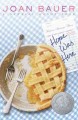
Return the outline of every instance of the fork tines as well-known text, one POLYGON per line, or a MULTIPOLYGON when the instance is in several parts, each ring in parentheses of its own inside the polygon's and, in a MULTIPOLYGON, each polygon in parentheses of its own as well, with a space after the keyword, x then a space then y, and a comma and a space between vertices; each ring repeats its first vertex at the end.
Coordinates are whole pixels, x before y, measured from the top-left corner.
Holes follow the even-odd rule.
POLYGON ((21 71, 20 69, 19 78, 23 78, 26 74, 26 70, 24 69, 22 69, 21 71))
POLYGON ((5 80, 7 80, 11 81, 13 77, 14 73, 15 72, 8 71, 8 68, 6 72, 5 80))
MULTIPOLYGON (((15 72, 12 72, 7 69, 6 74, 5 80, 7 80, 11 81, 13 77, 14 73, 15 72)), ((26 70, 25 69, 21 69, 19 73, 19 78, 22 79, 20 78, 24 79, 23 78, 26 74, 26 70)))

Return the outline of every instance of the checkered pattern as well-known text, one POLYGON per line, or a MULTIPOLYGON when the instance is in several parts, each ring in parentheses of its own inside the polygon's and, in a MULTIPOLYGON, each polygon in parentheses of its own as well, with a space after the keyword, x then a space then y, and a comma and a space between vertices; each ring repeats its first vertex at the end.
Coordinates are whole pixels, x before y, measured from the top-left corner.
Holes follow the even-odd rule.
MULTIPOLYGON (((30 15, 26 13, 22 14, 23 13, 19 14, 16 15, 16 13, 11 14, 9 13, 5 14, 1 12, 1 8, 7 5, 15 5, 19 6, 22 5, 26 6, 27 5, 31 5, 34 7, 38 6, 39 5, 46 5, 44 6, 53 5, 72 5, 76 6, 76 10, 75 12, 77 28, 78 28, 78 1, 76 0, 59 0, 57 1, 53 0, 49 0, 45 2, 45 0, 41 1, 43 0, 23 0, 18 1, 18 0, 10 0, 4 1, 6 0, 1 0, 0 3, 0 62, 4 56, 17 45, 16 44, 18 38, 18 34, 22 33, 26 36, 24 44, 33 44, 44 43, 45 41, 45 40, 42 28, 42 22, 51 20, 66 16, 70 15, 69 14, 63 13, 64 14, 58 13, 56 14, 52 12, 47 14, 46 12, 45 15, 41 14, 37 13, 39 12, 34 11, 33 14, 30 15)), ((2 109, 4 104, 4 101, 2 97, 0 95, 0 120, 37 120, 73 120, 77 120, 78 112, 78 71, 68 74, 67 75, 67 81, 66 92, 71 94, 74 98, 75 102, 75 104, 74 108, 72 112, 64 116, 59 115, 55 113, 52 109, 53 108, 50 108, 46 110, 39 112, 32 113, 24 112, 19 111, 14 108, 12 108, 9 115, 5 115, 2 113, 2 109)))

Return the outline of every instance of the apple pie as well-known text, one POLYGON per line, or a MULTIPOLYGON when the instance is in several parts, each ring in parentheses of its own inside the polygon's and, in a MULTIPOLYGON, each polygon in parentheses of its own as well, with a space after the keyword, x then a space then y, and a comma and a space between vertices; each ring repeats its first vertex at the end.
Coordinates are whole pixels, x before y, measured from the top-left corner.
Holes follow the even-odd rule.
POLYGON ((38 45, 37 48, 36 53, 32 54, 32 56, 30 58, 30 64, 32 67, 32 69, 30 73, 26 76, 24 81, 26 86, 28 87, 28 100, 31 104, 35 104, 37 109, 37 110, 41 110, 47 108, 48 106, 49 108, 51 104, 51 100, 53 96, 59 92, 65 91, 64 90, 64 89, 66 85, 66 71, 65 66, 61 58, 58 53, 54 50, 55 49, 49 46, 44 44, 45 45, 38 45))

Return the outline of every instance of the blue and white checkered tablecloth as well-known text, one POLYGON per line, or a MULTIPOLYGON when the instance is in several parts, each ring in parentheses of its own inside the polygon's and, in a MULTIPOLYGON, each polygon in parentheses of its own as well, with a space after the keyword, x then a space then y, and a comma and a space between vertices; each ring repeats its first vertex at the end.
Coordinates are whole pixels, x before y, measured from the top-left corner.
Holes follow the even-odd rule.
MULTIPOLYGON (((10 0, 1 0, 0 3, 0 62, 4 56, 16 46, 16 44, 18 37, 19 34, 22 33, 25 35, 26 39, 24 43, 25 45, 28 44, 34 44, 45 43, 45 40, 42 28, 42 22, 51 20, 59 18, 66 16, 69 16, 70 13, 58 13, 56 14, 52 12, 53 13, 49 13, 41 14, 37 13, 36 11, 29 15, 28 13, 18 13, 20 14, 14 13, 5 13, 1 12, 1 8, 4 8, 4 6, 16 5, 18 6, 23 5, 21 6, 31 5, 35 7, 39 5, 46 5, 44 6, 53 5, 71 5, 76 6, 76 10, 74 14, 75 14, 77 29, 78 27, 78 1, 76 0, 71 0, 73 1, 67 0, 57 0, 59 1, 51 0, 46 1, 44 0, 10 0)), ((0 94, 0 120, 45 120, 78 120, 78 71, 76 71, 69 74, 67 74, 67 79, 66 92, 71 94, 73 97, 75 101, 75 104, 73 109, 70 113, 63 116, 61 115, 56 114, 51 108, 38 112, 31 113, 25 112, 20 111, 12 107, 12 108, 9 115, 4 115, 2 111, 2 109, 4 105, 4 100, 0 94)))

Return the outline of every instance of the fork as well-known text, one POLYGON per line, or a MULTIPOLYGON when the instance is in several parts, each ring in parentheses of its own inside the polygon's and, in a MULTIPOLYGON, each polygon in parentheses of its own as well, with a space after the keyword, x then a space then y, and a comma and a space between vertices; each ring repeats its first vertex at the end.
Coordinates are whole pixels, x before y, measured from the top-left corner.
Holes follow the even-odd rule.
POLYGON ((3 109, 3 113, 8 113, 10 109, 14 95, 19 83, 21 83, 23 80, 26 74, 26 70, 24 69, 22 69, 19 73, 18 77, 16 81, 17 81, 15 85, 14 89, 8 101, 4 107, 3 109))
POLYGON ((5 80, 7 79, 11 80, 14 72, 15 72, 14 63, 18 53, 20 47, 23 41, 24 37, 24 35, 22 33, 19 37, 19 38, 16 50, 15 50, 13 58, 11 64, 7 69, 6 71, 6 75, 5 80))

